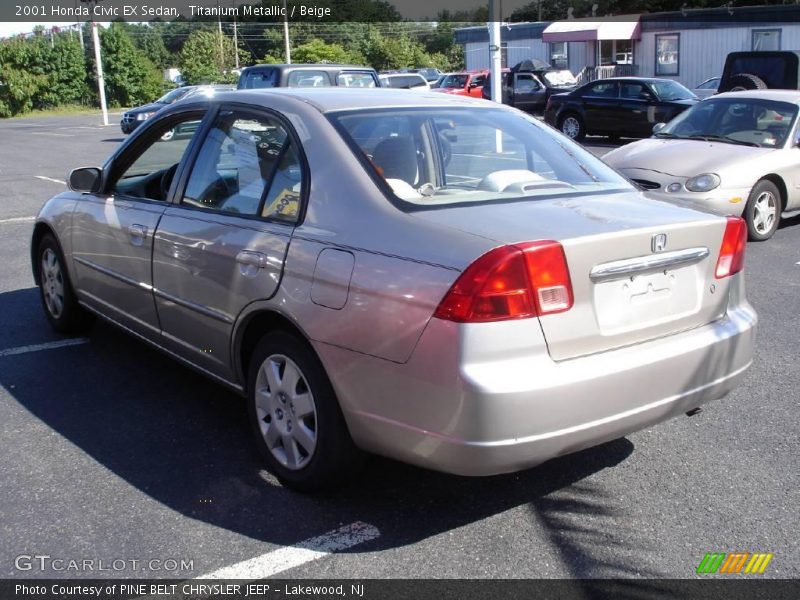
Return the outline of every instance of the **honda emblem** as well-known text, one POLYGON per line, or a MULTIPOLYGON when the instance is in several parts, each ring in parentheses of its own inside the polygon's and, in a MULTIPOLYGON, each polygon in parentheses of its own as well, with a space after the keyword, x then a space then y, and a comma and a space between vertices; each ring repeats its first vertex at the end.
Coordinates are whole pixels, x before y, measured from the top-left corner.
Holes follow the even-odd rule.
POLYGON ((660 234, 653 235, 651 242, 651 250, 655 253, 664 251, 666 249, 667 239, 667 235, 662 233, 660 234))

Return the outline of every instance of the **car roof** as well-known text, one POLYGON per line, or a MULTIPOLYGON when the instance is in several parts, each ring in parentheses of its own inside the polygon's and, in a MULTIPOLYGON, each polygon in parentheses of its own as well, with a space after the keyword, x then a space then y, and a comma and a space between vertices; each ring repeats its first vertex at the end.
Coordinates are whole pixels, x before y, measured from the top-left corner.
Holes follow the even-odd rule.
POLYGON ((243 71, 249 71, 253 70, 274 68, 284 70, 334 70, 347 69, 371 71, 375 70, 371 67, 361 65, 341 64, 325 63, 313 64, 301 63, 303 64, 293 63, 291 64, 259 64, 246 67, 243 71))
POLYGON ((594 83, 610 81, 623 81, 644 82, 648 83, 667 82, 681 83, 671 79, 652 77, 623 76, 622 76, 618 77, 614 77, 598 79, 587 83, 594 83))
POLYGON ((350 88, 335 86, 325 87, 291 88, 270 88, 225 92, 215 95, 215 102, 245 102, 257 105, 269 106, 270 96, 277 95, 302 103, 312 105, 321 112, 357 109, 408 108, 414 107, 433 108, 451 108, 455 106, 468 106, 482 108, 501 108, 502 105, 481 99, 455 96, 436 92, 430 92, 410 94, 405 90, 398 90, 390 88, 350 88))
POLYGON ((767 89, 761 90, 752 90, 728 92, 717 94, 707 99, 708 100, 720 98, 731 98, 758 99, 779 101, 800 104, 800 91, 796 90, 767 89))

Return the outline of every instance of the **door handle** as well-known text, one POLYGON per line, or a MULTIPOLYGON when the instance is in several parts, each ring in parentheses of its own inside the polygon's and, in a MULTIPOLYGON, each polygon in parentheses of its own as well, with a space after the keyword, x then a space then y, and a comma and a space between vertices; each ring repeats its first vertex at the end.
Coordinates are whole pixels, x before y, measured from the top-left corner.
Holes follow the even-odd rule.
POLYGON ((266 255, 250 250, 243 250, 236 255, 236 262, 242 266, 241 271, 243 275, 251 275, 255 269, 262 269, 266 267, 269 262, 266 255))
POLYGON ((137 246, 142 246, 146 237, 147 237, 148 231, 147 227, 143 225, 137 224, 133 224, 128 227, 128 232, 130 237, 130 241, 132 245, 137 246))

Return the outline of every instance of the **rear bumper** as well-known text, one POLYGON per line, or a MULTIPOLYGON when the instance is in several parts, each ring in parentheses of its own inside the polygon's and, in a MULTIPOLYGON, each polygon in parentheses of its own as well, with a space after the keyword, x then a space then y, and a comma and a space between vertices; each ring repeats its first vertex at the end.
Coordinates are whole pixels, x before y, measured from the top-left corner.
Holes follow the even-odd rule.
POLYGON ((342 349, 318 348, 332 378, 354 439, 365 449, 425 467, 463 475, 487 475, 526 469, 552 458, 613 439, 684 413, 709 401, 723 397, 737 385, 752 362, 757 316, 741 295, 722 319, 695 329, 637 345, 555 363, 548 354, 542 337, 539 349, 522 356, 513 347, 516 339, 525 338, 527 346, 541 331, 536 320, 466 326, 432 319, 409 362, 401 366, 349 353, 350 361, 341 355, 342 349), (490 328, 482 348, 473 352, 490 328))

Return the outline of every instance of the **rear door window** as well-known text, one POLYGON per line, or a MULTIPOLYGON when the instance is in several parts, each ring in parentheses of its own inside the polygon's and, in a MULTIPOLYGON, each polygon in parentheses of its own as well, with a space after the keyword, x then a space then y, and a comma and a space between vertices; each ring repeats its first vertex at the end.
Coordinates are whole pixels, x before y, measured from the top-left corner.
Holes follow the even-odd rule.
POLYGON ((375 88, 376 84, 374 76, 370 73, 360 72, 353 72, 343 71, 337 75, 337 85, 344 87, 375 88))
POLYGON ((287 87, 324 87, 331 86, 331 82, 329 76, 325 71, 311 70, 302 70, 293 71, 288 75, 287 82, 287 87))

